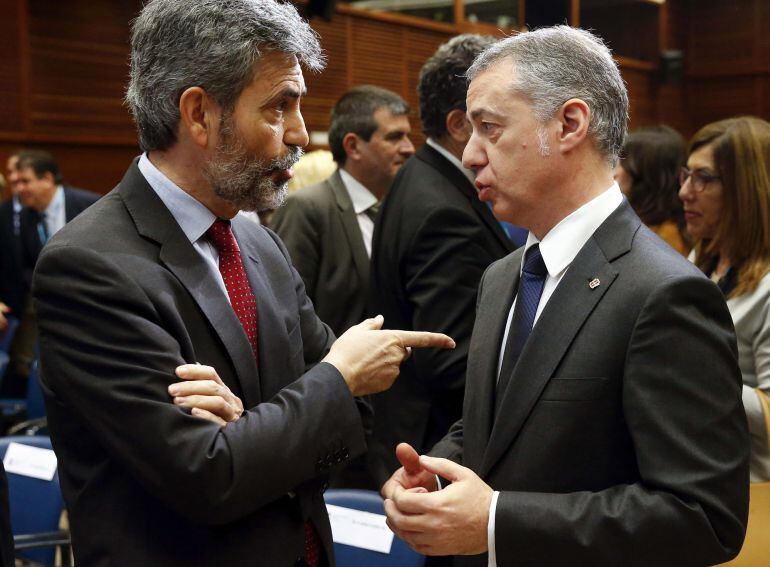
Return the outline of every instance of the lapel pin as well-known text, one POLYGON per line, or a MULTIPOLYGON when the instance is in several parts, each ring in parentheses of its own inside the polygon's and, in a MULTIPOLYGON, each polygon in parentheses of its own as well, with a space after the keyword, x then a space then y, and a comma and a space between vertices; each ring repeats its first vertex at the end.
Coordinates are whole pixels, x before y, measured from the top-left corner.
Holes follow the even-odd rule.
POLYGON ((588 285, 590 289, 594 289, 599 286, 601 282, 600 281, 598 278, 595 278, 591 280, 588 285))

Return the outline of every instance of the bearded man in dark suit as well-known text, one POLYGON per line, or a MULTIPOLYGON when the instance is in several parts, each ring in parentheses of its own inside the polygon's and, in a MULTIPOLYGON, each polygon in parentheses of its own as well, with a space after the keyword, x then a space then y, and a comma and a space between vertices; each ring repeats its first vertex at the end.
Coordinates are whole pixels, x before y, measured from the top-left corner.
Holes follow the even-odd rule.
POLYGON ((273 209, 283 201, 292 166, 309 140, 299 106, 306 89, 300 64, 317 71, 323 64, 317 37, 291 4, 265 0, 155 0, 146 4, 132 26, 131 77, 127 95, 144 152, 129 168, 119 186, 52 238, 41 254, 33 283, 39 318, 42 379, 53 445, 59 458, 61 483, 68 509, 76 564, 90 565, 334 565, 331 532, 323 500, 326 472, 364 451, 363 429, 354 399, 389 387, 409 346, 452 346, 451 338, 439 335, 378 330, 382 319, 363 321, 337 340, 314 313, 301 281, 277 235, 238 215, 239 210, 273 209))
POLYGON ((700 566, 726 562, 741 549, 748 513, 748 435, 732 321, 720 290, 643 225, 623 197, 611 174, 626 132, 628 97, 616 64, 602 41, 586 31, 562 26, 519 34, 491 46, 471 66, 467 105, 473 131, 462 162, 475 170, 480 200, 492 202, 497 217, 530 229, 526 247, 490 266, 482 279, 468 362, 466 398, 462 418, 426 457, 404 444, 397 448, 403 466, 383 488, 390 525, 418 550, 433 555, 455 554, 455 565, 529 566, 556 565, 700 566), (453 483, 439 491, 434 473, 453 483))

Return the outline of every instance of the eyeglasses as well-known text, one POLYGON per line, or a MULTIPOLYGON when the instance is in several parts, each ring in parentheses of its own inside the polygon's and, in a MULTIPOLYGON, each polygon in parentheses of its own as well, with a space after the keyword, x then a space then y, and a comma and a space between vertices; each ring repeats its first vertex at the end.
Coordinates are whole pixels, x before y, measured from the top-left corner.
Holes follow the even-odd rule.
POLYGON ((720 180, 719 176, 711 174, 699 169, 697 170, 691 170, 685 167, 682 167, 679 174, 679 183, 681 188, 690 178, 691 180, 692 189, 696 192, 703 192, 708 184, 720 180))

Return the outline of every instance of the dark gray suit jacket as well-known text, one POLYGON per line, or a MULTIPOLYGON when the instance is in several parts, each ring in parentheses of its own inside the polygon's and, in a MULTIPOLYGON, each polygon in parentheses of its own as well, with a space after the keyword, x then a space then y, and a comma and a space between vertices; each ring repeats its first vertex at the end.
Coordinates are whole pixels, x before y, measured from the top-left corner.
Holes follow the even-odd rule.
POLYGON ((375 413, 374 432, 369 454, 372 473, 381 485, 399 465, 394 453, 397 442, 408 442, 421 452, 426 451, 445 435, 451 425, 461 416, 465 384, 467 352, 474 321, 474 306, 479 282, 484 271, 492 262, 508 254, 514 247, 484 202, 479 201, 474 186, 462 172, 432 147, 425 145, 402 167, 379 213, 374 232, 369 306, 371 313, 383 313, 386 327, 445 333, 453 337, 457 345, 454 350, 419 349, 401 366, 401 374, 391 389, 372 397, 375 413))
MULTIPOLYGON (((505 323, 519 279, 521 250, 490 266, 482 280, 468 363, 468 376, 463 418, 431 452, 464 463, 500 493, 496 513, 495 539, 498 566, 588 565, 595 566, 699 566, 725 562, 740 550, 746 525, 748 497, 748 438, 732 323, 721 293, 703 274, 644 227, 625 201, 595 232, 572 263, 539 318, 511 376, 497 420, 493 418, 497 361, 505 323), (592 289, 588 284, 596 278, 601 283, 592 289)), ((486 565, 486 556, 455 559, 458 565, 486 565)))
POLYGON ((325 181, 299 190, 290 195, 285 204, 274 213, 271 225, 284 242, 294 265, 305 283, 306 291, 313 303, 316 313, 338 336, 364 318, 369 278, 369 260, 353 205, 338 170, 325 181))
POLYGON ((272 232, 235 217, 233 227, 258 308, 258 365, 239 321, 209 269, 134 163, 118 187, 55 235, 41 253, 33 284, 40 327, 42 377, 53 444, 59 459, 61 483, 69 512, 76 563, 84 565, 292 565, 304 548, 304 521, 311 519, 331 557, 331 534, 322 496, 326 470, 364 451, 363 431, 356 406, 341 375, 333 366, 318 362, 328 350, 333 334, 316 316, 283 246, 272 232), (178 364, 194 362, 211 365, 248 409, 239 420, 222 429, 173 405, 167 392, 178 364))

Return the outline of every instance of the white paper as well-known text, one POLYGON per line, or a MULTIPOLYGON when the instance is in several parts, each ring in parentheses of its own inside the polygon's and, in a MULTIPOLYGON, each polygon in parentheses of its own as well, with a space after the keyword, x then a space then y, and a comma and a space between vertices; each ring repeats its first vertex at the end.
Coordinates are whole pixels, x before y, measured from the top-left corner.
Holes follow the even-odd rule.
POLYGON ((383 515, 327 504, 327 508, 330 520, 334 542, 374 551, 386 554, 390 553, 394 534, 386 524, 386 517, 383 515))
POLYGON ((57 468, 57 459, 55 453, 51 449, 40 448, 18 443, 11 442, 8 447, 3 462, 4 467, 7 472, 48 481, 52 480, 57 468))

